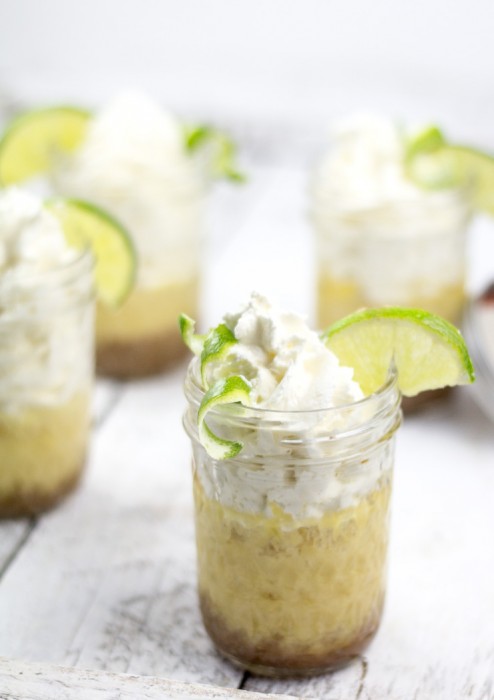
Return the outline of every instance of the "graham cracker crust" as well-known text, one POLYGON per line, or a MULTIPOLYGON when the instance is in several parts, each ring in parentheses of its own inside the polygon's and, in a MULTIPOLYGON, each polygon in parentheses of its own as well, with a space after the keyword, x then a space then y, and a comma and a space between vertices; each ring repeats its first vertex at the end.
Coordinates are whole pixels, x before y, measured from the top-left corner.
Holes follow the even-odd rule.
POLYGON ((229 629, 223 620, 214 613, 208 596, 200 592, 200 606, 204 625, 210 637, 220 653, 235 665, 259 675, 274 677, 304 677, 322 674, 346 665, 366 648, 376 634, 380 622, 383 606, 383 599, 379 604, 366 624, 362 628, 351 643, 342 648, 335 645, 334 640, 328 639, 328 651, 316 653, 301 646, 297 648, 295 644, 289 652, 284 650, 283 640, 276 637, 253 645, 244 633, 229 629))
POLYGON ((162 333, 131 341, 113 341, 97 344, 96 355, 96 370, 99 375, 117 379, 126 379, 141 378, 158 374, 171 367, 188 354, 188 350, 181 338, 178 330, 173 329, 162 333))
POLYGON ((64 480, 58 487, 51 491, 31 490, 26 490, 13 493, 4 498, 0 493, 0 519, 30 517, 34 516, 49 510, 55 506, 76 488, 81 478, 84 469, 85 461, 84 458, 69 478, 64 480))

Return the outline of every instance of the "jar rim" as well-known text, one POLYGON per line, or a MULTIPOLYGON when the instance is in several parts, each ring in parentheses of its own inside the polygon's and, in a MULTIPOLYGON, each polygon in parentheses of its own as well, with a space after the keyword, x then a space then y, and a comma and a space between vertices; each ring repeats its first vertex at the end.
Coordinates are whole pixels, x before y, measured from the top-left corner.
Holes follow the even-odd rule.
MULTIPOLYGON (((275 409, 256 406, 246 406, 242 404, 242 416, 260 419, 263 417, 273 419, 284 417, 291 419, 303 416, 322 414, 333 415, 342 411, 358 409, 381 403, 385 403, 387 398, 399 391, 397 384, 398 375, 395 366, 391 365, 385 382, 374 392, 356 401, 334 406, 308 409, 286 410, 275 409)), ((206 393, 200 383, 199 358, 195 357, 190 361, 187 371, 185 386, 186 399, 192 400, 198 406, 206 393)), ((211 412, 220 412, 222 407, 220 406, 211 412)))

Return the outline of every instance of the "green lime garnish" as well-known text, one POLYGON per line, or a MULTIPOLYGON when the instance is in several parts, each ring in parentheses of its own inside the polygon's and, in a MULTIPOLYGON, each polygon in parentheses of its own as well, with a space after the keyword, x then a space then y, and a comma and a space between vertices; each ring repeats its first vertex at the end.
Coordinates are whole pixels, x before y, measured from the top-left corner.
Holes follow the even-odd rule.
POLYGON ((202 352, 206 336, 197 334, 195 332, 195 321, 185 314, 180 314, 179 319, 179 327, 182 338, 186 346, 196 355, 200 355, 202 352))
POLYGON ((78 249, 91 248, 95 261, 95 283, 98 299, 108 306, 115 307, 120 305, 129 294, 134 284, 137 265, 135 250, 131 238, 124 227, 105 211, 85 201, 61 198, 49 200, 45 203, 46 208, 59 220, 68 243, 78 249))
POLYGON ((207 370, 211 363, 217 363, 225 358, 230 348, 238 342, 233 333, 226 325, 222 323, 210 331, 205 338, 200 358, 201 362, 201 378, 204 386, 209 387, 209 380, 207 374, 207 370))
POLYGON ((405 157, 405 168, 408 175, 416 184, 425 189, 431 190, 458 187, 464 187, 470 198, 473 207, 494 216, 494 157, 469 146, 449 144, 437 127, 431 126, 419 133, 407 142, 405 157))
POLYGON ((246 181, 245 175, 240 172, 235 166, 236 156, 236 147, 233 141, 224 133, 208 125, 200 125, 192 127, 186 127, 184 136, 186 149, 191 153, 202 152, 208 165, 212 177, 220 179, 225 178, 238 183, 246 181))
POLYGON ((0 141, 0 182, 3 186, 21 182, 39 174, 51 171, 60 155, 72 153, 79 147, 85 137, 91 114, 85 110, 69 106, 58 106, 27 112, 15 118, 6 129, 0 141))
POLYGON ((206 414, 214 408, 220 405, 239 403, 248 405, 251 386, 242 376, 233 375, 215 383, 206 393, 201 402, 198 413, 198 423, 199 439, 209 455, 215 459, 222 460, 234 457, 243 449, 243 443, 222 439, 211 431, 205 421, 206 414))
POLYGON ((474 370, 464 339, 458 330, 443 318, 422 310, 389 307, 378 309, 365 309, 350 315, 337 322, 324 332, 322 337, 328 347, 338 358, 341 364, 354 369, 354 377, 366 395, 373 393, 385 383, 392 365, 396 367, 399 390, 406 396, 413 396, 423 391, 473 382, 475 377, 474 370))

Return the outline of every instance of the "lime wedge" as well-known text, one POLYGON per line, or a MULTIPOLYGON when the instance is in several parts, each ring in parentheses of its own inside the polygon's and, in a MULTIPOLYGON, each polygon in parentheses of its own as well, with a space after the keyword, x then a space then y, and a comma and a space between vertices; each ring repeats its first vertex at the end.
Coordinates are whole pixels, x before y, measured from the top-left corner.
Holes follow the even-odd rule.
POLYGON ((70 199, 54 199, 46 201, 45 206, 59 220, 68 243, 78 249, 90 248, 95 258, 95 282, 98 299, 108 306, 113 307, 119 306, 125 299, 133 287, 136 273, 136 255, 131 238, 123 226, 106 212, 91 204, 80 200, 70 199))
POLYGON ((391 366, 395 366, 398 377, 398 385, 403 395, 413 396, 422 391, 461 384, 473 383, 475 377, 472 363, 462 336, 454 326, 440 317, 422 310, 389 307, 380 309, 363 309, 335 323, 323 333, 323 338, 330 350, 336 354, 342 365, 354 368, 354 377, 366 395, 374 392, 386 382, 391 366))
POLYGON ((205 155, 205 159, 213 177, 218 179, 225 178, 238 183, 246 181, 245 175, 240 172, 235 166, 236 154, 236 147, 233 141, 226 135, 222 132, 210 126, 204 125, 199 125, 192 127, 186 127, 184 136, 186 149, 192 153, 201 152, 205 155))
POLYGON ((29 112, 21 115, 11 122, 0 141, 0 182, 4 185, 15 184, 41 173, 48 172, 53 168, 54 162, 59 155, 73 152, 81 143, 85 136, 88 123, 91 117, 89 112, 75 107, 59 106, 29 112))
POLYGON ((223 359, 229 350, 237 341, 232 331, 223 323, 211 330, 210 330, 205 339, 201 354, 201 376, 204 387, 208 387, 209 383, 207 374, 207 370, 211 363, 215 363, 223 359))
POLYGON ((185 314, 181 313, 179 317, 179 326, 182 338, 186 346, 196 355, 201 355, 203 349, 206 336, 204 335, 195 334, 195 321, 185 314))
POLYGON ((249 404, 250 385, 242 376, 233 375, 219 381, 207 391, 201 402, 198 413, 198 423, 199 439, 209 455, 214 459, 221 460, 232 458, 244 448, 242 443, 223 439, 213 433, 205 422, 205 418, 208 412, 219 405, 238 403, 249 404))
POLYGON ((473 207, 494 216, 494 157, 471 147, 447 143, 439 129, 433 125, 419 133, 407 142, 405 156, 405 167, 407 174, 416 184, 425 189, 441 189, 464 186, 470 197, 473 207))

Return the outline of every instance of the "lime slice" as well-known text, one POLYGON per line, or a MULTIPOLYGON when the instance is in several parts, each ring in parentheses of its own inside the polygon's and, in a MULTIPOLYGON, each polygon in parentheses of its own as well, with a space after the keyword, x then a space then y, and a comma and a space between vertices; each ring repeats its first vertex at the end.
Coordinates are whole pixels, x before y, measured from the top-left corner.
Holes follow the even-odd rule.
POLYGON ((426 189, 442 189, 456 187, 464 187, 469 194, 473 207, 494 216, 494 157, 490 155, 467 146, 448 144, 437 127, 431 126, 418 134, 407 143, 405 157, 405 168, 408 175, 416 184, 426 189))
POLYGON ((185 314, 181 313, 179 317, 179 326, 182 338, 187 347, 196 355, 201 355, 203 349, 206 336, 204 335, 195 334, 195 321, 185 314))
POLYGON ((208 412, 219 405, 238 403, 248 405, 251 386, 243 377, 236 375, 231 376, 220 380, 206 392, 200 405, 198 413, 198 423, 199 439, 209 455, 214 459, 222 460, 234 457, 242 450, 243 444, 239 442, 226 440, 214 434, 205 422, 205 418, 208 412))
POLYGON ((4 185, 18 183, 38 174, 51 171, 57 156, 73 152, 83 141, 91 115, 87 111, 73 107, 59 106, 29 112, 21 115, 11 122, 0 141, 0 182, 4 185))
POLYGON ((211 363, 215 363, 223 359, 231 347, 237 343, 237 341, 232 331, 226 325, 222 323, 208 333, 205 339, 201 354, 201 378, 204 386, 208 388, 209 384, 207 373, 208 368, 211 363))
POLYGON ((112 307, 119 306, 125 299, 133 287, 136 273, 136 255, 131 238, 123 226, 106 212, 89 203, 74 199, 51 199, 44 204, 59 221, 68 243, 78 249, 90 248, 95 258, 95 282, 98 298, 106 305, 112 307))
POLYGON ((354 377, 366 395, 374 392, 385 383, 392 365, 396 367, 399 388, 404 396, 413 396, 422 391, 474 382, 475 377, 472 363, 462 336, 454 326, 440 317, 422 310, 389 307, 381 309, 367 309, 359 311, 337 322, 322 334, 328 348, 336 354, 342 365, 354 368, 354 377))
POLYGON ((185 127, 185 146, 190 153, 203 152, 208 163, 213 178, 225 178, 235 182, 244 182, 246 178, 235 166, 236 152, 236 147, 233 141, 222 132, 212 127, 205 125, 200 125, 192 127, 185 127))

